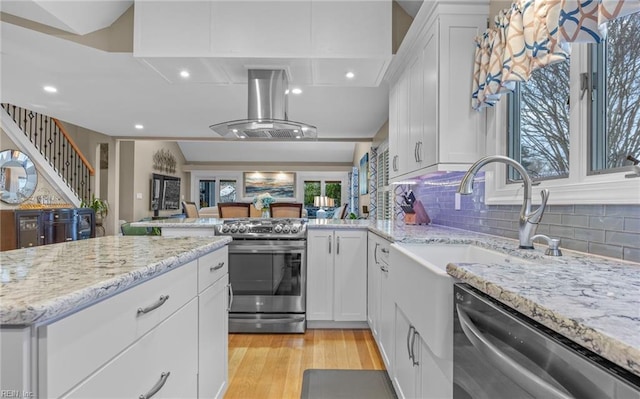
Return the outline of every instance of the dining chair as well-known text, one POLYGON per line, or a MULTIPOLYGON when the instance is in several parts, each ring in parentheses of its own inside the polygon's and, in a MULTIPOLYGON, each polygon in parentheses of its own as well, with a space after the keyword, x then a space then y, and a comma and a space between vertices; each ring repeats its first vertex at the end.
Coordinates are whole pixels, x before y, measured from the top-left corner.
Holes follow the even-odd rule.
POLYGON ((182 201, 182 206, 185 214, 187 218, 198 218, 199 214, 197 206, 195 202, 192 202, 182 201))
POLYGON ((220 218, 230 218, 249 217, 250 207, 251 203, 233 202, 229 202, 227 203, 218 203, 218 213, 220 218))
POLYGON ((270 204, 270 213, 271 217, 276 218, 278 217, 283 218, 302 218, 302 203, 285 203, 279 202, 270 204))

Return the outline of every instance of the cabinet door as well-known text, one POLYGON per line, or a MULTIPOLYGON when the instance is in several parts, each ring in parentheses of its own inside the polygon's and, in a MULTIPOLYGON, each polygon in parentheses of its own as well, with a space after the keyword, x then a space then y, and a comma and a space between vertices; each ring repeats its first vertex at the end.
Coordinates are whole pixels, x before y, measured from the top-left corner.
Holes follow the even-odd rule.
MULTIPOLYGON (((388 370, 392 373, 393 369, 392 364, 394 345, 394 313, 395 309, 393 296, 390 283, 389 284, 390 274, 394 272, 393 265, 388 265, 386 269, 380 269, 379 288, 380 295, 379 300, 379 320, 378 324, 379 346, 381 354, 388 370)), ((388 249, 388 241, 386 244, 388 249)))
POLYGON ((17 244, 17 248, 25 248, 42 245, 44 244, 44 231, 42 213, 41 211, 16 211, 15 216, 17 244))
POLYGON ((422 164, 422 157, 420 151, 420 146, 424 146, 422 132, 423 134, 423 78, 422 55, 418 54, 408 69, 408 131, 409 137, 407 150, 410 152, 406 155, 407 159, 407 172, 411 172, 420 168, 422 164))
POLYGON ((426 42, 423 48, 422 55, 423 77, 423 114, 422 145, 419 145, 419 155, 422 160, 421 167, 426 167, 434 165, 438 162, 437 154, 438 142, 438 45, 438 21, 429 30, 426 36, 426 42))
POLYGON ((197 378, 198 338, 197 334, 198 312, 197 300, 194 299, 123 352, 69 393, 65 398, 135 398, 148 394, 164 380, 164 384, 153 397, 158 398, 197 398, 197 378), (168 376, 161 377, 168 372, 168 376))
POLYGON ((335 235, 334 296, 334 321, 367 321, 367 267, 366 263, 367 245, 366 231, 336 231, 335 235))
POLYGON ((228 314, 227 307, 228 274, 227 274, 199 295, 199 323, 198 327, 199 355, 198 363, 199 367, 198 392, 198 398, 222 398, 227 387, 228 375, 227 365, 228 361, 228 314))
POLYGON ((411 151, 409 149, 409 113, 408 109, 409 101, 409 74, 405 71, 398 81, 397 94, 397 115, 397 141, 398 155, 396 164, 398 171, 397 175, 401 175, 407 172, 408 166, 408 156, 411 151))
POLYGON ((380 275, 381 273, 378 255, 380 245, 379 241, 375 235, 371 233, 368 233, 367 282, 367 319, 369 326, 376 341, 379 341, 378 330, 378 326, 380 314, 379 308, 380 290, 380 275))
POLYGON ((393 178, 399 175, 398 159, 399 157, 399 143, 398 138, 399 134, 398 127, 398 120, 399 116, 398 107, 398 89, 399 85, 397 82, 390 88, 389 101, 389 177, 393 178))
MULTIPOLYGON (((400 398, 415 398, 419 396, 418 384, 419 380, 419 369, 414 363, 414 359, 412 356, 412 349, 415 356, 416 354, 416 347, 420 347, 412 342, 412 338, 418 338, 413 335, 414 328, 404 312, 396 304, 395 308, 394 341, 395 346, 394 351, 395 355, 393 365, 393 379, 397 393, 399 394, 400 398)), ((419 354, 417 354, 416 359, 419 359, 419 354)))
POLYGON ((307 320, 333 320, 333 254, 335 250, 335 245, 333 241, 333 230, 309 230, 307 240, 307 320))

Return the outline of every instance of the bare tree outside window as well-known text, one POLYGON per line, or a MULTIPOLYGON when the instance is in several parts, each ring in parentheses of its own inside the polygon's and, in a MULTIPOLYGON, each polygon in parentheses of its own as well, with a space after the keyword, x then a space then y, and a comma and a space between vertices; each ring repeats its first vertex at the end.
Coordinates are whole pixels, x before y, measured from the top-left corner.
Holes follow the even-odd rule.
POLYGON ((594 171, 620 168, 632 164, 626 157, 640 158, 640 12, 629 16, 610 21, 607 25, 608 34, 606 42, 594 49, 594 53, 592 70, 596 79, 594 101, 592 112, 593 129, 591 159, 591 167, 594 171))
MULTIPOLYGON (((509 155, 513 158, 519 160, 533 179, 548 179, 568 176, 569 170, 569 109, 568 105, 569 97, 569 62, 560 62, 534 71, 529 81, 518 84, 516 91, 512 94, 510 122, 512 131, 509 155)), ((514 177, 513 172, 509 174, 513 180, 520 179, 519 175, 514 177)))

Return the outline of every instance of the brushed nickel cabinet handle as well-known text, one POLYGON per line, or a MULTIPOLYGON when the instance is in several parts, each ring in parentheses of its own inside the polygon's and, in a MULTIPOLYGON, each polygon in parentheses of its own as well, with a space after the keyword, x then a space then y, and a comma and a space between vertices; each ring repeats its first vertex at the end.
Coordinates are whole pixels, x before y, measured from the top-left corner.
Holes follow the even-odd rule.
POLYGON ((380 244, 378 243, 375 244, 374 253, 374 260, 376 264, 379 264, 377 257, 377 251, 380 244))
POLYGON ((227 285, 229 292, 229 301, 227 311, 230 311, 232 306, 234 297, 232 285, 230 284, 227 285))
POLYGON ((220 262, 215 266, 210 267, 210 270, 211 272, 217 270, 221 269, 224 265, 224 262, 220 262))
POLYGON ((141 394, 138 399, 149 399, 155 395, 165 384, 167 380, 170 375, 170 372, 162 372, 160 378, 160 380, 152 387, 150 391, 145 394, 141 394))
POLYGON ((144 308, 138 308, 137 313, 137 315, 145 314, 150 312, 158 308, 164 304, 169 298, 169 295, 161 295, 157 302, 144 308))
POLYGON ((339 254, 340 242, 340 237, 337 237, 336 252, 336 254, 339 254))
POLYGON ((329 250, 329 254, 333 253, 332 252, 332 240, 330 235, 328 238, 329 250))

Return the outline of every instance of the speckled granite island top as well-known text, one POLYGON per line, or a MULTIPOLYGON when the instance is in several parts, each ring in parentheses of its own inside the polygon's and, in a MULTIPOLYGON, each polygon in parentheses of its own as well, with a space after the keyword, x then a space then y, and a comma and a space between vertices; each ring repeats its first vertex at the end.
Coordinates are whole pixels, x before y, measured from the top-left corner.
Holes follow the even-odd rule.
POLYGON ((228 237, 178 237, 174 238, 147 236, 107 236, 98 238, 9 251, 0 252, 0 325, 5 326, 23 326, 41 322, 68 313, 123 290, 224 246, 232 240, 228 237))

